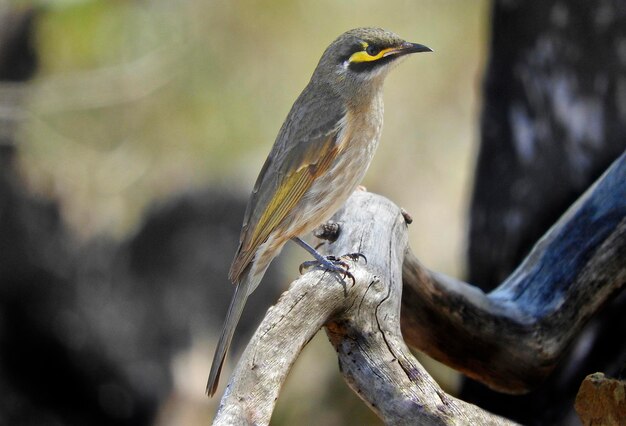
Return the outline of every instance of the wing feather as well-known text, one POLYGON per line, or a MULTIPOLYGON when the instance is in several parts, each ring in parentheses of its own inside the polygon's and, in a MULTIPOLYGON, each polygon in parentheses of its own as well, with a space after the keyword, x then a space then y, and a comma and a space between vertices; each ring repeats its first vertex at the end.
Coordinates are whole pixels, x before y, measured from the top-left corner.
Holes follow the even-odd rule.
POLYGON ((327 95, 312 98, 310 94, 315 89, 309 85, 294 104, 260 173, 250 198, 244 219, 238 250, 230 270, 229 277, 233 282, 237 282, 240 276, 253 259, 259 246, 265 242, 272 233, 299 202, 317 177, 329 167, 338 152, 337 139, 345 112, 341 102, 330 90, 317 90, 327 95))

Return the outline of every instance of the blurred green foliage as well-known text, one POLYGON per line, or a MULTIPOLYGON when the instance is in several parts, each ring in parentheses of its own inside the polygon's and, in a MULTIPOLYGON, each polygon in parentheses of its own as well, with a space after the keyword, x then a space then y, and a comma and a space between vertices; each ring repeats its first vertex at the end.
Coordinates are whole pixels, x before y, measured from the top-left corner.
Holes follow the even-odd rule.
MULTIPOLYGON (((40 72, 29 86, 25 120, 21 123, 19 136, 22 172, 34 190, 60 200, 66 222, 85 238, 101 233, 124 238, 138 222, 146 206, 156 199, 197 186, 218 185, 247 196, 279 128, 293 101, 307 82, 323 50, 340 33, 356 26, 378 26, 390 29, 409 40, 429 45, 436 53, 412 56, 387 78, 385 124, 381 145, 364 183, 372 191, 383 194, 408 210, 415 219, 411 227, 411 246, 421 260, 431 268, 457 275, 462 271, 464 224, 477 136, 478 98, 487 34, 487 2, 483 0, 292 1, 76 0, 72 1, 39 1, 44 11, 38 21, 37 46, 41 59, 40 72)), ((345 389, 327 395, 322 378, 313 370, 313 383, 304 383, 310 404, 293 405, 292 386, 275 417, 287 425, 303 418, 320 418, 319 404, 333 400, 347 406, 355 403, 344 402, 345 389)), ((344 421, 329 410, 326 425, 344 421)), ((314 346, 308 354, 318 354, 330 349, 314 346)), ((296 368, 292 381, 301 381, 304 373, 296 368)))

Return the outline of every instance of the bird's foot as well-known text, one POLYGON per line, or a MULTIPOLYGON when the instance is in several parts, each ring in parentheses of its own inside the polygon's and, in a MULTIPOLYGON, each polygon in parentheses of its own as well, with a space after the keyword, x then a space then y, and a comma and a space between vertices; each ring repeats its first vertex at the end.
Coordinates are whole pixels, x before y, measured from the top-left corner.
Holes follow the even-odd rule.
POLYGON ((367 262, 365 255, 358 253, 350 253, 339 258, 335 256, 329 256, 317 258, 314 260, 303 262, 299 268, 300 274, 302 274, 304 270, 314 267, 319 267, 325 270, 338 274, 344 280, 347 278, 351 279, 354 285, 356 282, 354 275, 349 270, 351 265, 341 259, 343 258, 347 258, 353 261, 357 261, 362 257, 366 264, 367 262))
MULTIPOLYGON (((348 276, 355 284, 355 278, 352 273, 349 272, 349 264, 335 256, 324 256, 300 238, 296 237, 291 239, 310 253, 316 260, 307 261, 301 264, 299 268, 300 274, 302 274, 304 270, 315 266, 337 274, 342 277, 342 281, 348 276)), ((350 253, 341 257, 356 261, 362 257, 366 264, 367 262, 365 255, 358 253, 350 253)))
POLYGON ((367 264, 367 259, 365 255, 361 253, 358 252, 346 254, 345 255, 341 257, 346 257, 356 262, 358 262, 359 258, 362 258, 365 264, 367 264))

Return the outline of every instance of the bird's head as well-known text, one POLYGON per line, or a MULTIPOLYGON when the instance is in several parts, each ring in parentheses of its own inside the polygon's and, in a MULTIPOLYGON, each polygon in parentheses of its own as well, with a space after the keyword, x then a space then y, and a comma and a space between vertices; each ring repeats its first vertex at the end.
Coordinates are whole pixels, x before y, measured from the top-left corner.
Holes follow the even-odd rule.
POLYGON ((312 78, 329 83, 343 96, 352 97, 362 96, 366 93, 375 91, 380 88, 387 73, 400 59, 411 53, 424 52, 431 52, 432 50, 424 45, 407 42, 392 32, 377 28, 358 28, 347 31, 330 44, 323 54, 312 78))

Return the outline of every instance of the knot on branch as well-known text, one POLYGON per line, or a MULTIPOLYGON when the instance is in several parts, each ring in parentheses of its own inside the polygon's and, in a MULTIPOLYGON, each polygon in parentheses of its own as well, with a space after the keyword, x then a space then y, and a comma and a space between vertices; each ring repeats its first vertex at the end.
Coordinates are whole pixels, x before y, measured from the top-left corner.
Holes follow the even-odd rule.
POLYGON ((328 241, 332 243, 336 241, 340 234, 341 229, 340 224, 332 221, 327 221, 327 222, 319 226, 313 233, 315 237, 319 239, 328 241))

